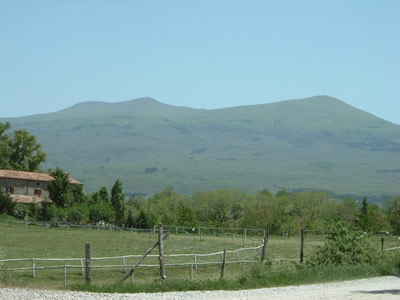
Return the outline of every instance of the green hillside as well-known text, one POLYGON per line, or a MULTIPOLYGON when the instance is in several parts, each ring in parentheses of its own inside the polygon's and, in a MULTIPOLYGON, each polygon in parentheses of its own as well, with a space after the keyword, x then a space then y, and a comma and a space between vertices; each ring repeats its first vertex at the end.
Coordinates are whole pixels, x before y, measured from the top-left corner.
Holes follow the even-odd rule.
POLYGON ((179 192, 190 193, 197 189, 207 189, 239 187, 252 191, 268 188, 274 190, 284 187, 290 189, 310 188, 331 191, 338 194, 352 194, 376 196, 397 194, 400 190, 400 126, 381 119, 327 96, 318 96, 309 98, 275 103, 211 110, 201 110, 167 105, 150 98, 143 98, 119 103, 85 102, 54 113, 9 119, 14 129, 25 128, 37 137, 48 157, 45 168, 59 166, 70 172, 76 178, 84 182, 86 191, 95 191, 103 185, 110 186, 118 177, 123 181, 125 192, 151 195, 170 184, 179 192))

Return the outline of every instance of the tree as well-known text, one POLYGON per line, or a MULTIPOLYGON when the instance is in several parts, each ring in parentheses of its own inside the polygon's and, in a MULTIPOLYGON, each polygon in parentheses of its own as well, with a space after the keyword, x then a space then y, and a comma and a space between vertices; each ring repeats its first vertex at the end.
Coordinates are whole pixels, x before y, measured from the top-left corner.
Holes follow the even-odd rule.
POLYGON ((149 219, 146 213, 141 209, 134 223, 134 227, 144 229, 149 229, 156 223, 152 222, 155 220, 151 220, 151 216, 149 219))
POLYGON ((112 188, 111 193, 111 204, 114 210, 115 214, 115 221, 114 221, 116 226, 120 226, 122 225, 124 220, 125 204, 125 196, 123 193, 122 184, 119 179, 117 179, 112 188))
POLYGON ((0 168, 24 171, 30 171, 34 172, 40 170, 40 164, 46 160, 46 153, 42 151, 41 144, 38 144, 34 135, 30 135, 28 131, 24 130, 16 130, 11 134, 7 134, 7 132, 11 127, 10 122, 0 123, 0 168))
POLYGON ((9 122, 4 123, 4 124, 0 122, 0 169, 9 169, 10 167, 10 151, 9 144, 10 136, 6 134, 6 131, 10 129, 11 126, 9 122))
POLYGON ((90 222, 95 223, 99 222, 112 223, 115 219, 115 213, 112 206, 108 204, 101 201, 91 205, 89 209, 89 218, 90 222))
POLYGON ((87 198, 83 192, 83 185, 77 184, 74 185, 73 184, 71 189, 74 203, 80 204, 81 203, 85 203, 87 202, 87 198))
POLYGON ((308 264, 314 266, 318 265, 322 266, 331 265, 342 265, 365 264, 370 264, 374 263, 377 256, 377 250, 369 242, 366 235, 360 232, 351 231, 343 222, 339 222, 331 228, 328 236, 328 240, 323 247, 319 246, 313 253, 307 263, 308 264))
POLYGON ((388 220, 390 223, 392 230, 395 235, 399 235, 400 233, 400 194, 394 198, 387 201, 386 206, 386 213, 388 220))
POLYGON ((183 226, 190 226, 190 227, 194 225, 194 217, 192 209, 188 206, 182 202, 178 205, 177 212, 177 221, 178 225, 183 226))
POLYGON ((364 197, 361 207, 360 211, 357 215, 356 222, 355 222, 358 228, 366 232, 375 232, 384 230, 384 231, 388 230, 390 226, 387 217, 383 212, 381 208, 374 204, 370 205, 367 203, 367 199, 368 198, 364 197))
POLYGON ((106 187, 104 186, 100 189, 99 194, 99 196, 102 201, 106 203, 111 204, 111 201, 110 196, 106 187))
POLYGON ((57 167, 55 172, 51 172, 51 174, 54 178, 54 180, 50 181, 47 186, 49 193, 49 197, 54 203, 57 207, 67 208, 71 206, 73 202, 73 196, 70 187, 69 180, 69 175, 62 170, 62 169, 57 167))
POLYGON ((134 220, 133 215, 131 210, 128 210, 128 213, 126 223, 126 227, 130 228, 134 226, 134 220))
POLYGON ((70 222, 74 224, 86 223, 88 218, 89 210, 87 204, 88 203, 75 203, 72 207, 68 209, 67 214, 67 218, 68 222, 70 222))
POLYGON ((46 153, 41 150, 41 145, 36 143, 36 136, 30 135, 28 131, 24 130, 15 130, 13 137, 9 140, 10 154, 10 165, 11 169, 15 170, 28 171, 35 172, 40 170, 40 164, 45 161, 46 157, 46 153))

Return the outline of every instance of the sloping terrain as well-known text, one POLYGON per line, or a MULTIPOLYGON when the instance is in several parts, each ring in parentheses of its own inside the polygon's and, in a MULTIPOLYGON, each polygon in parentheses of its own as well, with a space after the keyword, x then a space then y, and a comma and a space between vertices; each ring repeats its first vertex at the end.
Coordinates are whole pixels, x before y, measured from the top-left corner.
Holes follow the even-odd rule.
POLYGON ((375 196, 399 194, 400 170, 400 126, 376 117, 328 96, 318 96, 309 98, 275 103, 210 110, 201 110, 167 105, 150 98, 143 98, 119 103, 85 102, 54 113, 9 119, 14 129, 25 128, 37 137, 48 157, 45 168, 60 166, 71 173, 73 177, 85 183, 86 192, 97 190, 103 185, 110 186, 118 177, 122 180, 126 193, 145 194, 150 195, 171 184, 178 192, 190 193, 197 189, 207 189, 239 187, 252 191, 268 188, 274 191, 281 188, 296 189, 319 189, 341 194, 351 194, 375 196))

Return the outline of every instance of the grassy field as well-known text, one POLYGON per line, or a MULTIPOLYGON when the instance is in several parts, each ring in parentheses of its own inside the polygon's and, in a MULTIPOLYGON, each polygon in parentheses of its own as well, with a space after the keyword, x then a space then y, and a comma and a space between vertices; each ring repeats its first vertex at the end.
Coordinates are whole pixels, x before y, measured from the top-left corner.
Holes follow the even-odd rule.
MULTIPOLYGON (((144 233, 110 232, 106 230, 75 229, 71 230, 33 226, 28 229, 22 224, 12 224, 5 228, 4 218, 0 223, 0 259, 25 258, 84 258, 85 243, 90 241, 92 249, 92 257, 103 257, 142 254, 157 241, 157 234, 144 233)), ((244 241, 240 238, 233 239, 231 235, 215 237, 208 235, 204 235, 201 241, 198 235, 187 236, 180 234, 173 234, 165 241, 165 254, 199 254, 219 252, 225 248, 231 250, 242 248, 244 241)), ((0 286, 11 286, 60 289, 64 287, 64 269, 36 270, 36 278, 32 278, 32 271, 4 272, 0 273, 1 278, 0 286)), ((272 260, 277 258, 298 259, 300 251, 300 236, 286 238, 271 236, 268 243, 268 258, 272 260)), ((124 269, 120 267, 111 269, 92 269, 93 285, 100 286, 114 283, 124 275, 124 269)), ((221 269, 220 265, 212 266, 203 266, 199 265, 193 276, 194 282, 202 282, 206 280, 219 280, 221 269)), ((139 268, 135 273, 135 285, 154 283, 159 282, 159 268, 139 268)), ((225 278, 229 280, 237 280, 250 272, 253 265, 249 263, 244 266, 237 264, 227 265, 225 278)), ((190 277, 190 265, 181 267, 166 267, 166 273, 168 280, 179 281, 187 281, 190 277)), ((325 242, 320 235, 308 235, 305 241, 305 258, 309 255, 316 246, 321 245, 325 242)), ((68 287, 85 283, 80 268, 68 269, 67 281, 68 287)), ((5 262, 0 268, 31 267, 31 261, 24 262, 5 262)), ((259 251, 247 251, 241 253, 239 258, 249 260, 254 257, 259 260, 259 251)), ((261 244, 261 236, 253 236, 253 240, 245 239, 245 247, 257 246, 261 244)), ((121 259, 103 261, 93 261, 93 265, 122 265, 121 259)), ((165 264, 182 262, 193 263, 193 257, 176 259, 166 257, 165 264)), ((37 262, 35 266, 74 264, 79 266, 79 262, 37 262)), ((197 262, 220 262, 221 256, 217 255, 209 258, 198 258, 197 262)), ((144 259, 143 265, 158 264, 158 259, 154 257, 144 259)), ((275 262, 276 268, 293 266, 291 262, 282 264, 275 262)), ((133 265, 138 258, 126 258, 126 264, 133 265)), ((227 256, 227 261, 237 260, 237 255, 233 253, 227 256)), ((387 240, 385 247, 395 246, 394 241, 387 240)), ((374 236, 374 242, 379 248, 379 238, 374 236)), ((152 254, 158 254, 157 248, 152 254)))

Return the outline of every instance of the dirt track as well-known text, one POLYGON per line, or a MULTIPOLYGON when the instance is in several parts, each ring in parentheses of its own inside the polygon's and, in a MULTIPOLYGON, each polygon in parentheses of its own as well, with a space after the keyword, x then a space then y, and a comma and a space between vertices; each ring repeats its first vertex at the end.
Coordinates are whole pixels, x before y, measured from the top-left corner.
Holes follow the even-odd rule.
POLYGON ((22 289, 0 288, 0 299, 61 299, 65 300, 74 299, 165 299, 250 299, 300 299, 304 300, 313 299, 400 299, 400 277, 390 276, 358 280, 334 283, 297 286, 292 286, 280 288, 272 288, 248 290, 236 291, 218 291, 196 292, 175 292, 148 294, 97 294, 81 292, 55 291, 46 291, 22 289))

